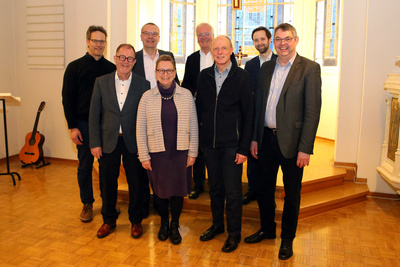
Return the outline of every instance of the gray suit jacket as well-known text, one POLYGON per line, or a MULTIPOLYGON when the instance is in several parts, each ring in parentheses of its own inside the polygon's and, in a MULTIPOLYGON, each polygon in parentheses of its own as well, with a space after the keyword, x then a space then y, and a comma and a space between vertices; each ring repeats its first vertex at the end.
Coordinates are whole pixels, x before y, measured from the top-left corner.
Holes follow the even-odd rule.
MULTIPOLYGON (((283 87, 276 109, 277 136, 280 149, 285 158, 292 158, 297 156, 298 150, 308 154, 313 154, 314 141, 319 122, 321 105, 321 73, 319 64, 297 54, 283 87)), ((255 127, 253 140, 258 142, 258 148, 260 148, 263 136, 265 112, 272 78, 276 64, 276 61, 268 61, 261 66, 258 84, 258 88, 256 91, 256 106, 255 127)))
POLYGON ((90 138, 89 142, 90 148, 101 147, 103 153, 109 153, 113 152, 117 144, 119 135, 119 127, 121 126, 125 143, 130 153, 137 153, 136 132, 136 120, 138 104, 144 92, 150 89, 150 83, 143 78, 133 73, 131 83, 127 97, 122 110, 120 110, 117 99, 115 84, 115 72, 97 78, 95 82, 90 108, 89 119, 89 134, 90 138))

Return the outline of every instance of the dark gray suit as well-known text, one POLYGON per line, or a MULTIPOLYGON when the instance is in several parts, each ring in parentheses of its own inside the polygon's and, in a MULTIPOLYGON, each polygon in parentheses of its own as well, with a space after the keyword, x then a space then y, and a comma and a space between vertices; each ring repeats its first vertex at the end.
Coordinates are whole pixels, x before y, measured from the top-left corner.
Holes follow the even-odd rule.
POLYGON ((257 190, 260 211, 261 227, 264 231, 274 235, 277 226, 274 221, 275 211, 275 202, 274 195, 276 184, 276 177, 280 165, 282 169, 285 192, 285 201, 282 219, 282 230, 281 237, 290 240, 294 239, 297 227, 297 223, 300 204, 300 194, 303 169, 296 166, 297 156, 299 151, 309 154, 313 153, 314 142, 319 121, 321 104, 321 77, 319 64, 297 55, 284 84, 276 108, 276 134, 270 129, 264 126, 265 112, 272 79, 276 64, 275 60, 266 62, 261 66, 258 88, 256 92, 256 106, 255 127, 253 140, 258 142, 258 166, 259 176, 257 190))
MULTIPOLYGON (((139 51, 135 54, 136 62, 133 68, 133 72, 138 75, 144 78, 146 78, 145 73, 143 55, 143 49, 139 51)), ((171 52, 158 49, 159 55, 165 55, 163 54, 169 55, 175 60, 173 53, 171 52)), ((176 75, 175 80, 180 86, 180 82, 177 74, 176 75)))
POLYGON ((150 89, 150 83, 141 77, 132 73, 131 82, 127 96, 122 110, 120 110, 116 94, 115 79, 115 72, 96 78, 92 97, 89 116, 89 122, 90 148, 101 147, 103 154, 99 161, 101 192, 103 203, 102 212, 104 223, 109 224, 114 224, 118 216, 115 207, 117 197, 118 179, 122 154, 123 158, 123 163, 127 178, 130 199, 128 211, 129 213, 129 218, 132 223, 140 223, 143 218, 143 213, 140 189, 143 183, 148 178, 146 172, 141 165, 137 157, 136 130, 136 118, 138 105, 142 95, 146 90, 150 89), (120 125, 122 128, 122 136, 120 136, 119 131, 120 125))

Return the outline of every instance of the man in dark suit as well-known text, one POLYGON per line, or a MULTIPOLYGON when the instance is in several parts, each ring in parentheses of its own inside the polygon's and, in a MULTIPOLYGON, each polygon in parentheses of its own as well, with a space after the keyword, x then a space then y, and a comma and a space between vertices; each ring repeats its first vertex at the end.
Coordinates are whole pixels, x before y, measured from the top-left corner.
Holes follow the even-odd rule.
POLYGON ((143 232, 141 224, 144 214, 141 191, 142 185, 147 179, 147 175, 137 156, 136 131, 136 118, 138 105, 143 93, 150 88, 150 83, 143 78, 133 73, 132 69, 135 63, 135 51, 133 46, 129 44, 121 44, 117 49, 114 59, 117 71, 100 77, 96 79, 92 96, 89 117, 89 124, 90 146, 92 155, 99 159, 100 169, 101 194, 103 201, 102 209, 103 223, 97 233, 98 238, 106 237, 115 226, 118 215, 115 207, 117 200, 118 179, 122 155, 129 191, 129 219, 132 223, 131 232, 132 237, 139 238, 143 232))
MULTIPOLYGON (((270 60, 276 60, 276 55, 271 51, 270 46, 272 39, 270 31, 264 26, 259 27, 254 29, 252 33, 252 38, 255 48, 259 51, 259 55, 248 61, 245 66, 245 70, 249 72, 251 79, 253 83, 253 87, 256 91, 257 88, 260 68, 263 63, 270 60)), ((256 186, 257 174, 257 160, 249 154, 247 161, 248 192, 243 196, 243 204, 245 205, 256 199, 256 186)))
MULTIPOLYGON (((153 23, 147 23, 142 27, 140 36, 143 44, 143 49, 136 53, 136 62, 133 68, 133 72, 138 75, 144 78, 150 82, 150 88, 156 87, 157 83, 155 76, 155 72, 156 62, 160 55, 166 54, 171 56, 175 60, 173 53, 157 49, 157 46, 160 39, 159 29, 157 25, 153 23)), ((144 218, 147 218, 149 215, 150 193, 149 181, 143 183, 142 194, 144 206, 144 218)), ((180 82, 177 74, 176 73, 175 82, 180 86, 180 82)))
MULTIPOLYGON (((195 97, 197 90, 197 82, 200 71, 211 66, 213 63, 211 52, 211 43, 214 38, 214 34, 213 29, 211 25, 207 23, 200 23, 196 28, 197 41, 201 49, 197 51, 188 56, 185 66, 185 71, 184 78, 182 83, 182 87, 189 89, 192 93, 195 97)), ((194 184, 193 189, 189 196, 190 199, 197 199, 200 194, 204 192, 205 172, 205 166, 203 153, 199 150, 198 156, 193 166, 193 178, 194 184)))
MULTIPOLYGON (((200 23, 196 28, 197 41, 201 49, 188 56, 185 66, 185 72, 182 87, 190 90, 195 97, 196 95, 198 78, 200 71, 213 65, 214 61, 211 54, 211 44, 214 38, 214 31, 211 25, 207 23, 200 23)), ((193 166, 193 178, 194 184, 193 189, 189 197, 191 199, 197 199, 200 194, 204 192, 205 172, 205 166, 203 153, 199 150, 198 156, 194 165, 193 166)), ((234 53, 232 53, 230 59, 232 63, 236 65, 236 61, 234 53)))
POLYGON ((254 157, 258 159, 257 199, 260 211, 261 229, 245 239, 245 243, 257 243, 264 239, 274 239, 276 235, 276 224, 274 220, 275 212, 275 193, 277 174, 280 165, 282 169, 285 194, 282 219, 281 244, 279 252, 279 259, 284 260, 289 259, 293 254, 292 243, 296 233, 300 203, 303 168, 309 165, 310 156, 313 152, 313 148, 320 116, 321 102, 321 82, 320 65, 297 54, 296 47, 299 41, 295 28, 291 24, 283 23, 276 27, 274 33, 274 45, 278 55, 278 60, 265 62, 261 68, 256 100, 255 126, 251 152, 254 157))
MULTIPOLYGON (((133 72, 149 81, 151 85, 151 88, 154 88, 157 84, 155 76, 155 68, 156 62, 159 56, 165 54, 169 55, 175 60, 173 53, 157 49, 157 46, 160 39, 159 29, 157 25, 153 23, 147 23, 142 27, 140 36, 143 44, 143 49, 136 53, 136 62, 133 68, 133 72)), ((177 74, 175 80, 179 85, 180 83, 179 79, 177 74)))

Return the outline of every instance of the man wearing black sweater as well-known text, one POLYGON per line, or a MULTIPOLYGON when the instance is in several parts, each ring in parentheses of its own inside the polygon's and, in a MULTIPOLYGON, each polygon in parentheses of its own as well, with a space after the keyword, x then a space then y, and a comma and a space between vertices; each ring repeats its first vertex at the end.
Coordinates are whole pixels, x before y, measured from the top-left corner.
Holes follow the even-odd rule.
POLYGON ((90 103, 94 85, 95 79, 100 76, 107 74, 115 70, 115 65, 103 57, 103 53, 106 46, 107 31, 101 26, 95 26, 93 25, 88 28, 86 35, 86 40, 88 51, 84 56, 70 63, 65 70, 62 92, 62 101, 64 109, 64 113, 70 130, 71 139, 77 148, 79 162, 77 175, 80 192, 80 196, 83 207, 80 217, 82 222, 90 222, 93 218, 93 204, 94 200, 92 182, 92 171, 94 159, 89 148, 89 131, 88 122, 90 103))
POLYGON ((226 36, 219 36, 213 40, 211 48, 214 64, 200 72, 198 79, 196 105, 199 122, 200 146, 203 152, 208 173, 208 178, 210 189, 211 208, 213 219, 213 225, 200 236, 200 241, 209 241, 225 231, 224 222, 224 207, 226 202, 226 213, 228 238, 222 248, 223 252, 233 252, 237 247, 241 240, 242 198, 242 184, 241 180, 243 163, 247 158, 252 137, 254 117, 254 100, 252 84, 249 73, 231 62, 230 58, 233 48, 230 39, 226 36))

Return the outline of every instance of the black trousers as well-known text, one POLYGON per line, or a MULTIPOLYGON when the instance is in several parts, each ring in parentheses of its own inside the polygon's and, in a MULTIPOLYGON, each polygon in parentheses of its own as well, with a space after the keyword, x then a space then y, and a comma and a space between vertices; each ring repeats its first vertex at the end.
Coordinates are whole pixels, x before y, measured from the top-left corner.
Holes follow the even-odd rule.
POLYGON ((194 184, 193 189, 197 189, 201 191, 204 191, 205 175, 205 165, 203 152, 199 149, 197 158, 193 166, 193 178, 194 184))
POLYGON ((117 221, 118 215, 115 208, 117 200, 118 188, 118 179, 120 171, 121 156, 126 175, 129 191, 129 208, 128 206, 129 219, 132 224, 137 223, 141 223, 144 214, 142 195, 142 186, 148 177, 146 171, 142 166, 137 156, 137 153, 129 153, 122 136, 119 137, 117 145, 115 149, 112 153, 103 153, 103 154, 99 161, 101 175, 100 173, 101 185, 101 194, 103 202, 102 209, 103 221, 107 224, 112 224, 117 221))
POLYGON ((300 205, 302 176, 303 176, 303 169, 296 166, 297 156, 293 158, 288 159, 283 156, 279 147, 277 136, 269 129, 265 127, 261 146, 258 152, 258 168, 257 191, 257 199, 260 211, 261 228, 265 231, 272 234, 276 232, 276 224, 274 219, 275 215, 275 194, 277 175, 279 167, 281 165, 285 193, 283 214, 282 217, 282 227, 281 238, 291 240, 295 239, 300 205))
POLYGON ((208 180, 210 188, 211 207, 213 218, 213 224, 219 228, 224 228, 224 214, 225 200, 226 202, 226 214, 228 235, 237 236, 241 234, 242 206, 242 183, 241 179, 242 173, 242 165, 244 164, 237 165, 234 161, 236 157, 237 147, 214 148, 216 149, 202 147, 208 172, 208 180))

